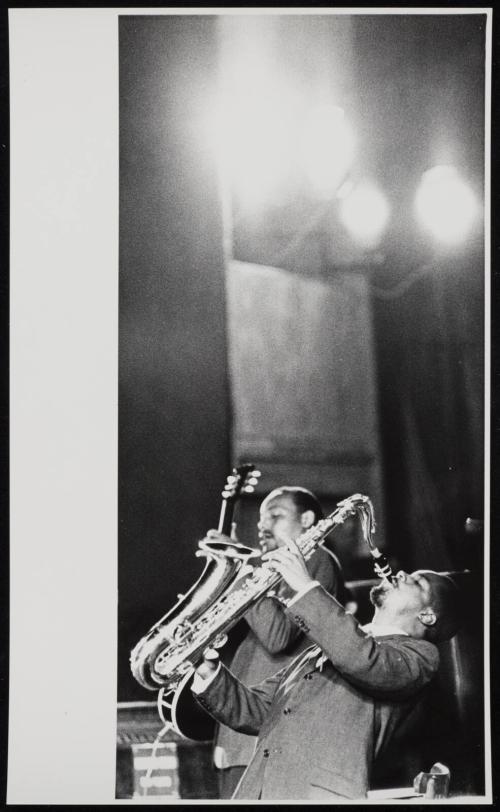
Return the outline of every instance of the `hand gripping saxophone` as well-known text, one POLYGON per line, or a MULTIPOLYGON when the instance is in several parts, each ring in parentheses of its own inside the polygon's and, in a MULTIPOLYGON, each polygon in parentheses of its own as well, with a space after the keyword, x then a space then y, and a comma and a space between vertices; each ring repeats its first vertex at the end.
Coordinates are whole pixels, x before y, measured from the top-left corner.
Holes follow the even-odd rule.
MULTIPOLYGON (((223 543, 203 540, 196 555, 207 557, 207 562, 204 573, 187 594, 138 642, 131 655, 131 670, 138 682, 149 690, 160 690, 158 705, 160 716, 182 736, 196 740, 210 738, 205 727, 191 718, 192 704, 188 688, 197 665, 201 662, 205 648, 220 648, 227 640, 227 633, 259 598, 274 591, 283 577, 264 563, 254 562, 262 554, 251 548, 235 543, 223 543)), ((330 532, 349 517, 360 514, 364 538, 376 563, 376 571, 381 577, 389 578, 390 568, 382 572, 382 555, 371 541, 375 526, 372 503, 367 496, 356 494, 338 503, 335 511, 299 536, 296 543, 305 560, 309 559, 330 532)))

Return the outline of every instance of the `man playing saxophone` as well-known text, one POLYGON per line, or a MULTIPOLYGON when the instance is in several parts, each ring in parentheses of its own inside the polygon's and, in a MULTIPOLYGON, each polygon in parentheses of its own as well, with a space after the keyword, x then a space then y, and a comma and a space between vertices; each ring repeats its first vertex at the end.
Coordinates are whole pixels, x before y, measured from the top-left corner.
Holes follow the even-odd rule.
MULTIPOLYGON (((272 597, 262 597, 245 615, 248 631, 239 646, 230 665, 231 671, 245 684, 253 684, 269 676, 288 663, 311 643, 304 631, 284 609, 283 603, 272 597)), ((260 505, 258 528, 259 544, 265 553, 280 549, 289 538, 295 539, 322 518, 323 514, 318 500, 311 492, 301 487, 285 486, 273 490, 260 505)), ((214 758, 219 787, 219 796, 224 799, 230 798, 252 756, 256 738, 247 731, 236 731, 221 725, 217 730, 215 739, 214 758)), ((326 590, 344 603, 345 595, 341 567, 335 556, 320 546, 305 565, 310 576, 319 582, 326 590)), ((226 539, 215 531, 209 531, 207 538, 211 540, 226 539)))
POLYGON ((391 581, 384 579, 372 589, 371 600, 375 608, 373 621, 363 628, 309 573, 297 544, 291 538, 286 545, 264 554, 269 566, 279 572, 293 595, 284 611, 315 643, 272 676, 248 688, 216 660, 216 652, 207 649, 203 663, 198 666, 192 689, 203 708, 220 722, 246 734, 258 735, 255 751, 233 797, 250 800, 328 800, 335 803, 366 797, 374 761, 439 667, 437 643, 453 637, 459 624, 459 599, 457 587, 448 576, 424 570, 408 574, 401 571, 391 581))

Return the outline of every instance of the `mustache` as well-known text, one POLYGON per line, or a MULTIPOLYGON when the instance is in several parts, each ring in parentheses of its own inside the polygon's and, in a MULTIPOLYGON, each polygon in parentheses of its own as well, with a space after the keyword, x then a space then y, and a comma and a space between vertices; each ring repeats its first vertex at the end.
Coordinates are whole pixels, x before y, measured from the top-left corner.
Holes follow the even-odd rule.
POLYGON ((384 604, 386 597, 393 589, 390 585, 386 585, 383 581, 371 588, 369 595, 370 601, 375 607, 380 607, 384 604))

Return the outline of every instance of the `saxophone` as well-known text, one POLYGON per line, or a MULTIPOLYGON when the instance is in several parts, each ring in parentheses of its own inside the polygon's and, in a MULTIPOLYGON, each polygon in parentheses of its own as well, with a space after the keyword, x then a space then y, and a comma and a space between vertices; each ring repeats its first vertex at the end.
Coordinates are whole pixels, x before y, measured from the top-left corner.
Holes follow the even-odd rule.
MULTIPOLYGON (((168 614, 157 623, 132 651, 131 666, 134 677, 148 690, 160 690, 158 706, 161 717, 184 737, 185 733, 180 727, 179 720, 183 701, 181 697, 190 694, 186 689, 207 647, 220 648, 227 639, 227 633, 260 597, 272 594, 283 577, 265 563, 253 563, 261 554, 254 549, 235 543, 223 543, 203 540, 197 555, 207 556, 208 561, 206 570, 192 588, 168 614)), ((375 528, 372 503, 367 496, 356 494, 339 502, 333 512, 300 535, 295 541, 306 561, 334 528, 344 523, 347 518, 357 514, 361 516, 363 533, 372 553, 374 548, 372 538, 375 528)), ((199 738, 195 729, 185 737, 194 739, 199 738)))
MULTIPOLYGON (((195 555, 206 559, 204 569, 199 578, 185 595, 178 595, 178 601, 167 614, 162 617, 136 645, 130 654, 130 665, 133 676, 145 689, 156 690, 165 685, 176 687, 180 679, 189 667, 180 665, 176 672, 177 683, 165 679, 161 670, 157 670, 157 663, 161 663, 167 651, 174 649, 182 651, 185 640, 197 617, 201 621, 214 602, 233 584, 241 568, 250 559, 260 554, 256 551, 237 542, 225 543, 209 540, 201 540, 195 555)), ((242 493, 252 493, 261 473, 250 463, 244 463, 233 470, 227 478, 222 494, 222 502, 217 530, 226 536, 230 536, 234 507, 242 493)))

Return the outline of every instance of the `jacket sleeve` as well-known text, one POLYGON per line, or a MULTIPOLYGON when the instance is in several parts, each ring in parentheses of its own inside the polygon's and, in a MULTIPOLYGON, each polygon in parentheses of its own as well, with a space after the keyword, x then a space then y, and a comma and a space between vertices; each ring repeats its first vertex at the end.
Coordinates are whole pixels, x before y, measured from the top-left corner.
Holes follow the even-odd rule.
POLYGON ((241 683, 223 664, 220 671, 203 692, 194 695, 199 704, 218 722, 239 732, 250 735, 258 735, 262 724, 268 719, 269 710, 285 669, 282 669, 272 676, 250 688, 241 683))
POLYGON ((372 696, 397 700, 406 698, 416 693, 428 683, 437 671, 439 664, 439 655, 436 646, 424 640, 398 635, 376 638, 366 634, 352 616, 346 613, 336 599, 319 586, 312 589, 286 611, 293 616, 293 620, 312 640, 318 644, 331 662, 351 684, 372 696))
MULTIPOLYGON (((302 631, 295 623, 293 617, 285 612, 283 604, 277 599, 270 597, 262 597, 245 615, 245 619, 250 627, 266 650, 271 654, 277 654, 293 648, 298 638, 302 636, 302 631)), ((340 566, 334 557, 324 550, 320 549, 309 559, 307 566, 310 574, 316 580, 331 594, 337 594, 341 584, 341 575, 340 566)))

